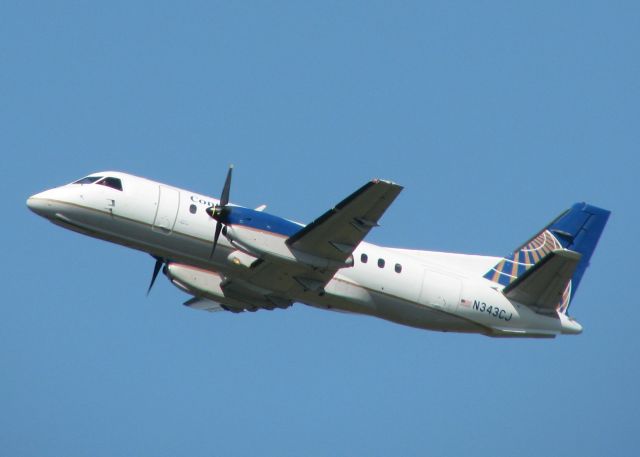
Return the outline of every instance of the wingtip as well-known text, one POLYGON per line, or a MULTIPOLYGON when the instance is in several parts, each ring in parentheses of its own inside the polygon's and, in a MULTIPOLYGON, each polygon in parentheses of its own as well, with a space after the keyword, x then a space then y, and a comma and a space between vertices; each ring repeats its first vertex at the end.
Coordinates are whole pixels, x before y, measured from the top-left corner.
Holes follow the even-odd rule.
POLYGON ((374 178, 371 182, 374 184, 378 184, 381 183, 396 187, 403 188, 403 186, 393 181, 389 180, 382 179, 378 178, 374 178))

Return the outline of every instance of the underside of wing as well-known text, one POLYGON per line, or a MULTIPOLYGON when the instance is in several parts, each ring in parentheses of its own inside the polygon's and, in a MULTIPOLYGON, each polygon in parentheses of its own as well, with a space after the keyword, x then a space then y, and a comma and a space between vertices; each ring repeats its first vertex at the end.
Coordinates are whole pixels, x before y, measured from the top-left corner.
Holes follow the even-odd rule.
POLYGON ((377 226, 380 218, 402 190, 402 186, 391 182, 382 180, 373 180, 362 187, 311 223, 289 238, 286 242, 291 248, 337 262, 345 262, 360 243, 373 227, 377 226))
POLYGON ((568 289, 575 270, 581 258, 579 253, 568 250, 559 249, 553 251, 543 259, 503 289, 504 295, 511 300, 521 303, 541 312, 551 312, 557 309, 568 289))

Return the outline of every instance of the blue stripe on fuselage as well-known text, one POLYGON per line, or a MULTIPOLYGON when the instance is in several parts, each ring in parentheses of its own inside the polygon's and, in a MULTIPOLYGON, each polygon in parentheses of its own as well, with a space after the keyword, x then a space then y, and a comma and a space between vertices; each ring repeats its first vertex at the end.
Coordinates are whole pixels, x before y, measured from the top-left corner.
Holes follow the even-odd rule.
POLYGON ((243 207, 227 207, 229 212, 224 222, 226 224, 244 226, 286 236, 288 237, 294 234, 305 226, 292 222, 277 216, 243 207))

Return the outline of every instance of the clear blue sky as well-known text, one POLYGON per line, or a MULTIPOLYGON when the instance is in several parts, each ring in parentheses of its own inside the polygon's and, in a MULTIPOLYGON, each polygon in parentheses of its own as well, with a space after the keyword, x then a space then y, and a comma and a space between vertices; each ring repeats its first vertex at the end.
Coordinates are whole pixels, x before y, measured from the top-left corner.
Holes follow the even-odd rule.
POLYGON ((637 266, 640 87, 640 10, 637 2, 343 2, 139 2, 3 1, 0 6, 0 135, 4 288, 0 319, 0 454, 10 456, 283 456, 636 455, 640 422, 637 266), (231 200, 251 207, 267 203, 271 212, 307 223, 372 177, 391 178, 407 187, 368 240, 384 245, 488 254, 506 254, 570 204, 584 200, 614 211, 571 309, 585 328, 583 335, 547 341, 514 341, 422 331, 371 318, 330 313, 296 305, 290 310, 238 315, 197 313, 180 305, 188 298, 161 277, 149 298, 144 297, 154 262, 149 256, 59 229, 26 210, 25 199, 31 194, 103 169, 123 170, 199 192, 217 195, 228 163, 237 165, 231 200))

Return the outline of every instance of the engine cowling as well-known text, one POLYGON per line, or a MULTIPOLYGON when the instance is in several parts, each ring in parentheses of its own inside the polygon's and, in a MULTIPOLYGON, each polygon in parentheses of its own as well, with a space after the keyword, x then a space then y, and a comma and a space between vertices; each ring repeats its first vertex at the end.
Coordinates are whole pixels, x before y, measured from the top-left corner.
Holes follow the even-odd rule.
POLYGON ((285 308, 292 305, 292 301, 273 296, 269 291, 257 288, 249 284, 244 284, 237 280, 229 281, 219 273, 187 265, 169 262, 166 266, 165 273, 175 286, 195 297, 203 297, 219 303, 227 310, 238 312, 246 310, 253 311, 264 309, 285 308))
POLYGON ((277 262, 284 263, 289 263, 304 264, 313 269, 328 270, 335 270, 353 266, 353 258, 349 257, 346 262, 339 262, 310 254, 302 251, 291 248, 286 242, 287 238, 272 233, 260 231, 237 225, 226 227, 223 233, 235 247, 258 257, 265 257, 277 262))

